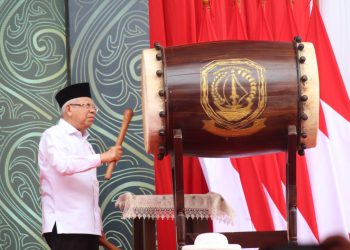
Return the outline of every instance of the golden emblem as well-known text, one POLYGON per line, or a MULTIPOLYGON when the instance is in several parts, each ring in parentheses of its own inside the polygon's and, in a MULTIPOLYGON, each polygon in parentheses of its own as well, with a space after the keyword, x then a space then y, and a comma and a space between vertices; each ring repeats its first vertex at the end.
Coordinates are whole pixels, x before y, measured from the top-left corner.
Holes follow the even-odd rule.
POLYGON ((210 120, 203 120, 204 125, 203 129, 213 134, 226 137, 230 137, 245 136, 253 134, 265 127, 264 123, 267 118, 261 118, 261 115, 265 109, 266 105, 266 95, 265 68, 255 62, 248 59, 230 59, 226 60, 216 60, 209 63, 200 70, 201 84, 201 91, 200 100, 203 108, 210 120))

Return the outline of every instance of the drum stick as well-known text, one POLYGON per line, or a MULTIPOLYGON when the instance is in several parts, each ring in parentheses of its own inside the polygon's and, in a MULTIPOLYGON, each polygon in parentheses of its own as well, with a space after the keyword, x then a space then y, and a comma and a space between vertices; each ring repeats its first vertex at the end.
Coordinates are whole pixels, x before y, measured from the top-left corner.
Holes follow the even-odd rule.
MULTIPOLYGON (((132 109, 127 109, 124 111, 124 115, 120 131, 118 138, 117 138, 115 146, 119 146, 122 145, 127 129, 133 115, 133 113, 132 109)), ((113 171, 116 164, 116 161, 114 161, 109 163, 104 177, 105 180, 109 180, 111 178, 112 174, 113 171)))

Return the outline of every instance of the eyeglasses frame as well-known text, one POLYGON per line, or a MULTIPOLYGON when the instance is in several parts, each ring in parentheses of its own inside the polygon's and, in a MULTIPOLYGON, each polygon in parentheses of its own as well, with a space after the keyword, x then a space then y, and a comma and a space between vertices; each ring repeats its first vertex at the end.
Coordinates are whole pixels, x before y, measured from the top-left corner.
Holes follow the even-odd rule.
POLYGON ((91 110, 91 109, 95 110, 96 114, 99 110, 98 108, 95 104, 85 103, 80 103, 82 104, 76 103, 70 103, 69 105, 82 107, 86 109, 87 110, 91 110))

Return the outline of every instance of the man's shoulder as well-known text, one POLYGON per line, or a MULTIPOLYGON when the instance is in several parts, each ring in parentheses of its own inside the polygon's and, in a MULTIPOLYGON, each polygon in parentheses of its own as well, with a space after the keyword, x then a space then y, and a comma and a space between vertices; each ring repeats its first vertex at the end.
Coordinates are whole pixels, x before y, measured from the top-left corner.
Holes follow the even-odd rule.
POLYGON ((62 133, 62 128, 58 125, 60 124, 55 124, 48 128, 42 133, 42 137, 53 136, 54 136, 58 135, 62 133))
POLYGON ((60 125, 57 124, 53 125, 45 130, 43 133, 44 134, 51 133, 56 131, 59 130, 59 126, 60 125))

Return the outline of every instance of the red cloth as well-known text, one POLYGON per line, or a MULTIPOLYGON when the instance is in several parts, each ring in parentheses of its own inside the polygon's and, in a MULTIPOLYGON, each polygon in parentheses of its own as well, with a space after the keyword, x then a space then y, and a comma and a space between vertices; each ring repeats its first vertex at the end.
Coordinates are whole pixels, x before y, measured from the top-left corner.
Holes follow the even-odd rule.
POLYGON ((283 31, 282 25, 285 21, 287 19, 285 15, 287 7, 287 4, 290 5, 290 0, 266 0, 266 6, 265 11, 266 15, 269 25, 271 28, 271 33, 272 33, 275 40, 278 39, 277 33, 278 35, 282 29, 283 31))
POLYGON ((290 1, 291 0, 286 0, 288 3, 286 6, 284 15, 285 15, 286 18, 282 21, 282 25, 280 30, 278 31, 280 32, 275 34, 279 36, 277 36, 279 41, 291 41, 293 40, 295 36, 299 36, 300 35, 295 19, 294 14, 292 10, 292 4, 289 3, 290 1))
POLYGON ((254 36, 253 36, 255 40, 273 40, 273 36, 271 30, 268 20, 266 16, 266 13, 264 5, 261 3, 260 2, 258 9, 256 30, 254 36))
POLYGON ((247 40, 248 38, 246 24, 243 16, 242 15, 242 9, 240 5, 236 4, 234 4, 232 13, 233 13, 229 30, 228 37, 229 39, 238 40, 247 40))
POLYGON ((258 10, 259 4, 259 0, 241 0, 242 17, 246 20, 247 28, 247 32, 249 40, 250 39, 254 39, 257 23, 258 10))
POLYGON ((258 157, 247 157, 245 158, 231 159, 233 164, 239 173, 242 185, 249 211, 249 213, 255 228, 257 231, 262 230, 274 230, 274 226, 270 211, 268 202, 264 194, 264 188, 262 184, 261 177, 259 169, 261 165, 255 161, 259 161, 258 157))
POLYGON ((310 4, 311 0, 294 0, 293 11, 294 14, 296 18, 295 19, 298 29, 300 33, 299 35, 304 38, 306 35, 308 27, 310 15, 310 4))
POLYGON ((318 7, 314 3, 311 15, 309 27, 306 40, 313 43, 315 47, 317 57, 320 82, 320 98, 334 109, 348 121, 350 121, 350 101, 334 54, 318 7))
MULTIPOLYGON (((203 7, 202 12, 202 19, 200 27, 199 34, 198 42, 202 42, 209 41, 217 40, 217 35, 212 22, 211 15, 210 7, 203 7)), ((226 35, 226 30, 225 33, 226 35)))

